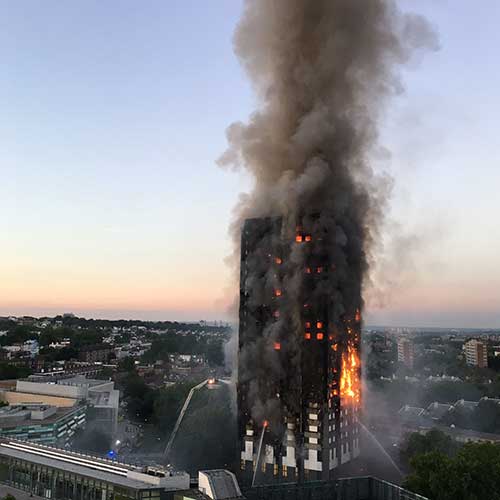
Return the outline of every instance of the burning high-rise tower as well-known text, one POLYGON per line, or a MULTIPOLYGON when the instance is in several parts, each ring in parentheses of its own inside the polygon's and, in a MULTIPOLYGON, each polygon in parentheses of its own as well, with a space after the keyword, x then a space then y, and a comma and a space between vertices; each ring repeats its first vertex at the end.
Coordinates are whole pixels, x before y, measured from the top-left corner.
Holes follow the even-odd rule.
POLYGON ((362 304, 361 295, 380 230, 391 182, 374 172, 370 160, 377 149, 378 119, 386 98, 402 89, 395 68, 408 60, 413 50, 424 47, 435 41, 425 20, 418 16, 402 14, 394 0, 244 0, 245 10, 234 37, 235 49, 257 93, 259 105, 247 124, 233 123, 227 131, 229 147, 220 160, 220 164, 246 168, 255 182, 251 192, 241 197, 232 226, 236 250, 234 262, 240 264, 240 318, 238 372, 238 394, 242 473, 255 478, 289 481, 330 477, 342 463, 352 460, 359 452, 357 414, 361 399, 360 388, 359 343, 362 304))
POLYGON ((337 265, 330 249, 330 238, 319 214, 301 217, 293 230, 288 230, 282 218, 249 219, 244 224, 241 243, 240 331, 239 335, 240 363, 238 386, 239 431, 241 439, 241 475, 263 482, 329 479, 337 467, 359 455, 358 411, 360 402, 359 336, 360 332, 360 288, 354 292, 352 307, 339 316, 335 295, 331 290, 337 265))

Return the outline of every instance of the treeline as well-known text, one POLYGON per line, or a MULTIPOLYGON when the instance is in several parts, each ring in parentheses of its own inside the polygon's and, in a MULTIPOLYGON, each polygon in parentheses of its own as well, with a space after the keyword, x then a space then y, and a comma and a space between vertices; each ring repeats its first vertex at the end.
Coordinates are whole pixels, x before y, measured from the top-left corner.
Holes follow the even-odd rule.
POLYGON ((52 343, 60 342, 64 339, 69 339, 74 347, 78 348, 85 345, 96 344, 102 342, 103 334, 94 329, 76 329, 68 327, 47 327, 43 329, 38 329, 25 325, 15 325, 4 335, 0 336, 0 346, 10 345, 18 343, 22 343, 28 340, 36 339, 41 347, 46 346, 52 343))
POLYGON ((225 331, 229 331, 229 327, 208 325, 201 325, 198 323, 186 323, 174 321, 154 321, 132 320, 119 320, 91 319, 68 316, 55 316, 54 321, 62 321, 63 326, 78 327, 89 329, 112 329, 113 327, 122 328, 143 327, 151 329, 178 331, 206 331, 210 332, 225 331))
POLYGON ((207 337, 200 335, 183 335, 176 333, 170 333, 167 335, 157 336, 152 342, 151 348, 143 355, 143 361, 147 363, 152 363, 158 360, 168 360, 169 354, 197 354, 204 355, 210 365, 222 366, 224 362, 224 346, 226 339, 207 337))
POLYGON ((103 333, 91 329, 83 330, 76 330, 68 327, 52 328, 47 326, 40 334, 38 339, 40 347, 39 355, 49 362, 70 360, 78 358, 78 354, 80 349, 86 346, 97 345, 101 344, 103 339, 103 333), (69 340, 69 345, 61 348, 52 348, 49 344, 62 342, 64 340, 69 340))
MULTIPOLYGON (((206 468, 228 467, 233 468, 233 461, 237 454, 236 417, 231 410, 231 398, 227 384, 222 384, 215 389, 203 389, 196 392, 191 402, 173 446, 170 460, 179 468, 193 472, 206 468)), ((119 365, 121 370, 126 369, 119 377, 129 419, 143 426, 148 449, 162 450, 174 427, 181 409, 191 388, 198 384, 199 380, 175 384, 166 388, 152 389, 146 385, 130 362, 123 362, 119 365)))
POLYGON ((170 387, 154 389, 148 386, 138 374, 132 364, 124 362, 119 366, 129 370, 121 373, 118 379, 119 386, 122 390, 126 405, 128 415, 131 421, 148 423, 154 426, 160 433, 164 435, 172 430, 181 407, 191 388, 200 381, 193 381, 182 383, 178 383, 170 387))
POLYGON ((32 374, 31 368, 24 366, 20 366, 6 362, 0 362, 0 380, 12 380, 26 377, 32 374))
POLYGON ((403 459, 409 462, 411 471, 403 483, 403 487, 413 492, 434 500, 500 500, 500 446, 492 443, 468 443, 462 446, 440 431, 433 430, 424 436, 416 433, 409 436, 401 451, 403 459))
POLYGON ((0 330, 8 332, 4 335, 0 336, 0 346, 11 345, 15 343, 21 343, 31 339, 38 339, 38 332, 27 326, 13 324, 8 330, 0 326, 0 330))

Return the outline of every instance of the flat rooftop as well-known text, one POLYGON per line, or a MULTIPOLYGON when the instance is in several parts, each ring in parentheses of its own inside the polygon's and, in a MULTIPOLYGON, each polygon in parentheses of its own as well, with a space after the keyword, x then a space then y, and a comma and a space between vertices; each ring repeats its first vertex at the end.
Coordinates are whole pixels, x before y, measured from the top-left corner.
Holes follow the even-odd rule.
MULTIPOLYGON (((80 406, 64 407, 58 407, 54 413, 42 419, 25 418, 22 408, 24 405, 20 404, 2 408, 0 410, 0 430, 4 430, 21 426, 44 426, 52 424, 64 417, 74 412, 76 412, 81 408, 80 406), (11 418, 1 418, 7 416, 11 414, 11 418), (16 418, 16 414, 19 414, 19 418, 16 418)), ((40 408, 48 405, 40 404, 38 405, 28 404, 25 406, 30 409, 34 409, 38 406, 40 408)))
MULTIPOLYGON (((3 439, 0 443, 0 456, 10 457, 74 473, 80 475, 133 489, 168 489, 168 484, 154 484, 154 477, 149 476, 144 469, 128 464, 64 450, 22 441, 9 440, 3 439), (129 476, 145 475, 145 480, 135 477, 129 476), (147 480, 151 477, 151 483, 147 480)), ((169 471, 166 476, 180 476, 186 473, 169 471)))
POLYGON ((182 489, 189 485, 189 475, 184 472, 167 469, 160 467, 140 467, 99 457, 69 451, 24 441, 4 439, 0 439, 0 456, 9 457, 70 472, 102 481, 134 489, 152 489, 175 490, 182 489))

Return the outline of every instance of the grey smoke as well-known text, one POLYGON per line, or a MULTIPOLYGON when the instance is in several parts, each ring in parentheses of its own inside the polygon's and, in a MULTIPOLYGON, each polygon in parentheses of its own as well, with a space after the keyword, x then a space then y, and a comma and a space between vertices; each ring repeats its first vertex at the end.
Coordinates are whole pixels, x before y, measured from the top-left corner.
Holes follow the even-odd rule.
MULTIPOLYGON (((286 233, 293 239, 296 221, 303 216, 322 234, 335 269, 327 283, 320 283, 321 289, 308 291, 308 296, 320 295, 327 291, 334 305, 329 315, 341 329, 342 316, 361 306, 359 299, 368 272, 388 201, 391 180, 376 174, 370 163, 370 156, 378 141, 378 124, 388 98, 403 91, 398 69, 422 49, 436 48, 437 40, 426 20, 417 15, 401 13, 394 0, 245 0, 243 16, 234 35, 234 47, 259 99, 258 109, 251 115, 247 123, 233 123, 227 130, 228 148, 219 161, 220 166, 246 169, 255 180, 253 191, 239 199, 231 229, 234 239, 234 263, 238 263, 241 226, 244 219, 254 217, 283 216, 286 233), (312 220, 312 214, 320 214, 319 220, 312 220)), ((269 350, 269 343, 284 326, 277 322, 266 327, 263 340, 244 347, 240 357, 239 376, 250 383, 249 396, 254 402, 254 418, 261 419, 279 411, 280 403, 259 384, 259 373, 282 378, 285 374, 276 354, 269 350)), ((299 337, 300 319, 294 306, 304 295, 298 270, 304 257, 292 246, 289 250, 289 263, 282 285, 286 292, 284 304, 290 338, 299 337)), ((255 274, 246 285, 251 288, 254 301, 263 300, 273 285, 273 278, 255 261, 255 274)), ((287 354, 291 360, 299 359, 299 348, 292 344, 287 354)))

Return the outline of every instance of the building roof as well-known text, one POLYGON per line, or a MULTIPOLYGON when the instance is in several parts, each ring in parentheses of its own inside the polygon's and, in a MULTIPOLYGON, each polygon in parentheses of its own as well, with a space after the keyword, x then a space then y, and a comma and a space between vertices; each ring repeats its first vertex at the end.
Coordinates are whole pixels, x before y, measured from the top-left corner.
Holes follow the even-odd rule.
POLYGON ((475 409, 478 405, 478 402, 476 401, 468 401, 461 399, 462 400, 458 400, 454 405, 456 407, 461 407, 466 408, 471 410, 475 409))
POLYGON ((411 416, 418 417, 424 414, 424 408, 417 407, 413 407, 406 405, 405 405, 397 412, 402 416, 411 416))
POLYGON ((496 398, 491 398, 484 396, 486 397, 482 397, 480 401, 490 402, 493 403, 500 404, 500 399, 496 398))
POLYGON ((165 471, 165 480, 160 482, 158 478, 147 474, 145 470, 131 465, 55 448, 40 445, 28 442, 9 440, 0 440, 0 455, 11 457, 46 466, 75 473, 83 476, 134 489, 181 489, 189 487, 189 477, 186 473, 180 472, 165 471))
POLYGON ((199 481, 200 487, 203 482, 202 479, 204 475, 207 480, 209 488, 202 493, 204 493, 214 500, 220 500, 241 498, 241 492, 237 481, 234 474, 224 469, 216 469, 212 470, 199 471, 199 481))
POLYGON ((460 441, 487 441, 496 443, 500 443, 500 434, 480 432, 462 428, 436 424, 435 422, 428 425, 423 425, 407 426, 406 429, 411 432, 417 432, 421 433, 430 431, 432 429, 437 429, 460 441))
POLYGON ((81 352, 91 352, 98 351, 109 350, 113 348, 111 345, 107 344, 98 344, 96 345, 89 345, 83 346, 78 350, 81 352))
POLYGON ((436 402, 433 402, 428 406, 427 411, 428 415, 432 418, 434 419, 438 419, 442 418, 445 414, 453 408, 453 406, 449 404, 445 404, 436 402))
POLYGON ((32 411, 42 411, 50 407, 50 405, 38 404, 18 404, 6 407, 0 409, 0 431, 17 427, 28 426, 45 426, 53 424, 73 413, 77 412, 82 408, 81 406, 63 407, 57 407, 55 412, 43 418, 32 418, 32 411))

